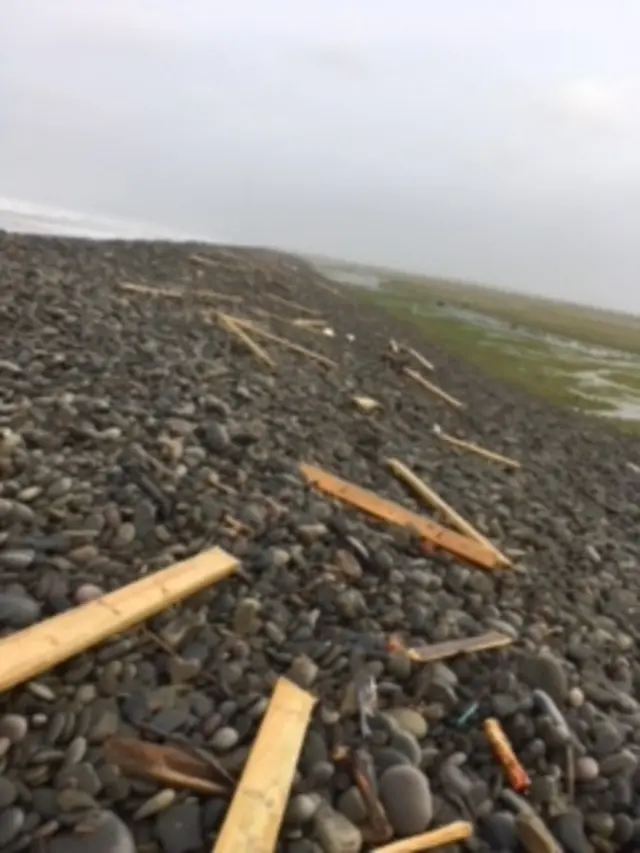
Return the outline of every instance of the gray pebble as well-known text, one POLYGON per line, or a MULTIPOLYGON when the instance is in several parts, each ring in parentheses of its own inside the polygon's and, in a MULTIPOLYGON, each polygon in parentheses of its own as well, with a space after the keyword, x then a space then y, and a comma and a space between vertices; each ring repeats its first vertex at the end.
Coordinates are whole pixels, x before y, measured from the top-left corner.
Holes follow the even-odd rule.
POLYGON ((114 814, 108 811, 101 811, 88 816, 80 825, 76 826, 77 834, 61 834, 51 840, 48 853, 136 853, 136 844, 130 831, 124 823, 114 814))
POLYGON ((18 629, 23 629, 33 624, 39 620, 41 611, 40 605, 35 601, 25 595, 19 595, 7 593, 0 593, 0 627, 18 629))
POLYGON ((15 839, 21 831, 25 822, 25 813, 18 807, 12 806, 0 812, 0 849, 7 845, 15 839))
POLYGON ((577 759, 575 770, 576 780, 579 782, 590 782, 598 778, 600 771, 600 767, 597 761, 593 758, 589 756, 583 756, 577 759))
POLYGON ((520 662, 520 676, 523 682, 533 689, 537 688, 545 691, 559 706, 563 705, 566 699, 568 690, 567 678, 563 663, 556 657, 548 652, 540 655, 531 655, 523 657, 520 662))
POLYGON ((0 776, 0 811, 12 805, 16 801, 18 794, 17 788, 11 780, 4 776, 0 776))
POLYGON ((433 801, 428 780, 424 774, 413 766, 394 766, 385 771, 380 779, 379 796, 396 835, 404 837, 420 833, 427 829, 433 817, 433 801))
POLYGON ((357 825, 364 823, 367 818, 367 810, 363 799, 359 789, 355 786, 352 786, 340 795, 337 804, 337 809, 354 824, 357 825))
POLYGON ((419 740, 427 736, 428 726, 427 722, 419 712, 411 708, 405 707, 396 707, 385 711, 385 716, 391 718, 398 727, 412 735, 419 740))
POLYGON ((159 813, 170 807, 175 802, 177 794, 175 790, 171 789, 163 789, 143 803, 136 811, 133 816, 133 820, 138 821, 150 817, 159 813))
POLYGON ((314 816, 314 831, 324 853, 359 853, 363 842, 360 830, 343 815, 327 804, 322 804, 314 816))
POLYGON ((6 714, 0 718, 0 737, 6 737, 12 743, 17 743, 24 739, 28 731, 28 722, 25 716, 15 714, 6 714))
POLYGON ((165 853, 201 853, 204 845, 201 823, 201 807, 196 801, 187 801, 173 806, 158 815, 155 826, 155 833, 165 853))
POLYGON ((602 759, 600 763, 600 774, 605 777, 621 775, 627 776, 634 773, 638 765, 638 760, 635 754, 626 749, 608 756, 602 759))
POLYGON ((312 820, 321 803, 320 799, 317 795, 311 794, 300 794, 292 797, 287 805, 285 820, 289 823, 295 825, 304 825, 312 820))
POLYGON ((210 742, 212 748, 218 752, 226 752, 232 749, 238 744, 240 737, 236 729, 228 726, 225 726, 217 730, 213 736, 210 742))

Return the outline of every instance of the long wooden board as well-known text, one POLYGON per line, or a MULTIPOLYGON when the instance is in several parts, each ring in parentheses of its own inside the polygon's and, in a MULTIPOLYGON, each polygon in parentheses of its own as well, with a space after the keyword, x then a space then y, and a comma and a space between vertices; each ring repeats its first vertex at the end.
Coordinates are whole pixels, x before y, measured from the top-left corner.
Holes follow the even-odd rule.
POLYGON ((457 821, 452 823, 424 833, 397 841, 381 847, 375 848, 371 853, 420 853, 427 850, 444 846, 468 839, 473 833, 473 825, 465 821, 457 821))
POLYGON ((300 470, 305 479, 320 490, 348 504, 384 521, 414 530, 418 535, 460 558, 487 570, 499 569, 503 568, 495 553, 471 539, 458 533, 446 529, 436 523, 389 500, 382 498, 375 493, 343 480, 316 466, 300 463, 300 470))
POLYGON ((272 853, 275 849, 298 759, 316 698, 283 677, 277 683, 264 718, 219 835, 213 849, 214 853, 272 853))
POLYGON ((44 672, 114 635, 126 630, 181 600, 219 581, 236 570, 238 564, 236 559, 222 549, 215 548, 148 576, 88 603, 48 619, 31 627, 0 640, 0 692, 7 690, 44 672))

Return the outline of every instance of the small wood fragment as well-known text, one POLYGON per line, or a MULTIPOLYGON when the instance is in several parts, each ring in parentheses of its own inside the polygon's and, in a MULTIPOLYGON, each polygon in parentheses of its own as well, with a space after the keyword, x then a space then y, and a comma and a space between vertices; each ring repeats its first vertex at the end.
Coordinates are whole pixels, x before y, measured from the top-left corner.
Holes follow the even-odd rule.
POLYGON ((497 549, 493 544, 446 502, 410 469, 400 461, 392 458, 386 461, 393 474, 429 506, 442 512, 447 522, 461 533, 471 538, 487 549, 493 551, 498 561, 506 567, 511 565, 510 560, 497 549))
POLYGON ((236 791, 213 849, 214 853, 274 853, 297 763, 316 698, 284 678, 279 678, 236 791))
POLYGON ((381 407, 381 403, 373 398, 365 396, 354 396, 352 399, 357 408, 363 413, 368 414, 381 407))
POLYGON ((267 353, 265 349, 252 339, 243 328, 238 325, 234 318, 226 314, 218 313, 217 317, 224 328, 239 339, 256 357, 260 361, 272 369, 276 369, 277 365, 273 358, 267 353))
POLYGON ((518 759, 499 721, 495 718, 487 718, 483 724, 483 731, 496 759, 502 767, 505 777, 514 791, 519 794, 525 793, 531 787, 531 781, 526 771, 518 759))
POLYGON ((243 299, 241 296, 222 293, 201 288, 178 289, 162 287, 155 287, 128 282, 119 282, 118 286, 121 290, 138 293, 142 295, 159 296, 167 298, 182 299, 193 297, 213 301, 226 301, 234 303, 242 303, 243 299))
POLYGON ((411 368, 404 367, 403 372, 409 377, 422 386, 426 390, 439 397, 453 407, 460 409, 466 408, 464 403, 446 392, 440 387, 426 379, 419 373, 411 368))
POLYGON ((464 560, 487 570, 502 568, 493 551, 458 533, 446 529, 432 521, 403 507, 395 502, 382 498, 374 492, 367 490, 333 475, 316 466, 300 463, 300 470, 304 478, 315 487, 329 495, 388 523, 411 529, 424 539, 464 560))
POLYGON ((394 636, 390 638, 387 644, 388 651, 401 651, 412 661, 418 663, 432 663, 452 658, 461 655, 470 654, 507 647, 514 642, 513 638, 505 634, 495 631, 491 631, 480 635, 414 647, 406 647, 400 639, 394 636))
POLYGON ((445 442, 451 445, 483 457, 489 460, 494 461, 510 468, 517 469, 521 469, 521 463, 518 461, 495 452, 486 449, 472 442, 457 438, 442 431, 438 428, 434 428, 434 433, 445 442))
POLYGON ((251 322, 234 316, 233 319, 235 325, 265 339, 279 344, 292 351, 310 358, 330 368, 335 368, 338 366, 336 362, 321 354, 283 338, 265 330, 251 322))
POLYGON ((393 830, 376 792, 375 785, 375 773, 373 765, 373 760, 368 752, 363 749, 358 749, 351 752, 351 771, 356 785, 361 795, 367 814, 368 829, 367 836, 368 843, 380 844, 388 841, 393 835, 393 830))
POLYGON ((117 766, 124 776, 158 782, 169 787, 188 790, 210 796, 231 795, 230 786, 215 781, 212 766, 203 760, 178 747, 160 745, 131 738, 113 737, 104 744, 104 754, 108 763, 117 766))
POLYGON ((471 837, 473 830, 472 824, 465 821, 457 821, 427 832, 397 841, 374 849, 371 853, 415 853, 463 841, 471 837))
POLYGON ((183 599, 221 580, 236 570, 238 564, 235 558, 221 549, 215 548, 145 577, 137 581, 92 601, 50 618, 0 640, 0 693, 33 678, 114 635, 119 634, 183 599))

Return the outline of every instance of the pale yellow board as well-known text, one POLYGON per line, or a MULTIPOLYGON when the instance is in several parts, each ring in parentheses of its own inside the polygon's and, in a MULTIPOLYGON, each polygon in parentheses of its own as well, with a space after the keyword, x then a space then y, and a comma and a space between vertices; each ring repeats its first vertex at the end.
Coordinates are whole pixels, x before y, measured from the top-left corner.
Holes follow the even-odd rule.
POLYGON ((316 698, 283 677, 277 683, 268 708, 212 853, 272 853, 275 849, 298 759, 316 698))
POLYGON ((222 549, 215 548, 152 574, 93 601, 43 621, 31 627, 0 640, 0 693, 35 677, 112 636, 128 629, 181 600, 217 582, 237 569, 237 560, 222 549))

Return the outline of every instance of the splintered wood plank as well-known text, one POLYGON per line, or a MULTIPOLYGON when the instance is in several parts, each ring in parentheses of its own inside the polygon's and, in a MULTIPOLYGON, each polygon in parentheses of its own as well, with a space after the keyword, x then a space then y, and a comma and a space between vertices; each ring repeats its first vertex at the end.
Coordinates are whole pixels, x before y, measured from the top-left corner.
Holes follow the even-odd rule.
POLYGON ((236 570, 238 564, 236 559, 222 549, 215 548, 148 576, 88 603, 43 621, 31 627, 0 640, 0 693, 35 677, 112 636, 128 629, 181 600, 221 580, 236 570))
POLYGON ((497 631, 491 631, 484 634, 472 637, 459 639, 421 646, 405 647, 390 640, 389 647, 405 653, 410 660, 419 663, 433 663, 461 655, 471 654, 506 647, 514 642, 513 638, 497 631))
POLYGON ((506 567, 511 565, 509 559, 505 556, 485 537, 411 470, 399 460, 393 458, 386 460, 391 471, 397 478, 411 489, 425 504, 440 511, 448 523, 464 535, 474 540, 487 549, 493 551, 499 561, 506 567))
POLYGON ((284 678, 279 678, 264 718, 212 853, 272 853, 275 849, 298 759, 316 698, 284 678))
POLYGON ((367 490, 333 475, 316 466, 300 463, 300 471, 306 480, 321 491, 377 518, 410 529, 436 546, 458 557, 482 568, 490 570, 503 568, 494 552, 465 536, 442 527, 436 523, 389 500, 382 498, 374 492, 367 490))
POLYGON ((446 392, 441 388, 424 377, 418 372, 406 366, 403 371, 406 375, 422 386, 423 388, 446 402, 454 408, 463 409, 467 406, 461 401, 446 392))

